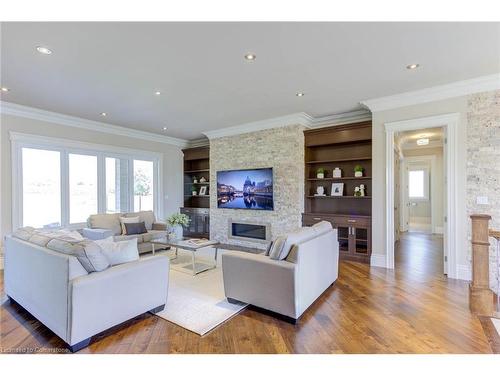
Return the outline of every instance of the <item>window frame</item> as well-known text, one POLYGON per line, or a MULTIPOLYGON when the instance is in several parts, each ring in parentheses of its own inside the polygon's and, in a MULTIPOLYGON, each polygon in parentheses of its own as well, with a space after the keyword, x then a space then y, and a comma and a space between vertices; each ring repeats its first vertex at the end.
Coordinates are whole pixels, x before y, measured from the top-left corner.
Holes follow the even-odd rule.
MULTIPOLYGON (((61 202, 61 228, 77 229, 86 227, 86 222, 78 223, 69 223, 69 154, 91 155, 97 157, 97 186, 98 192, 97 199, 98 213, 106 213, 106 193, 105 158, 110 157, 124 159, 128 159, 128 171, 129 179, 133 178, 133 160, 152 161, 154 170, 153 183, 154 214, 159 218, 163 218, 163 206, 162 202, 163 192, 163 155, 159 153, 133 149, 63 139, 15 132, 10 131, 11 149, 12 185, 12 221, 13 231, 23 225, 23 199, 22 195, 23 179, 22 148, 30 148, 60 152, 61 202)), ((133 184, 129 183, 128 192, 129 208, 133 210, 133 184)))
POLYGON ((407 193, 407 197, 409 202, 424 202, 429 201, 430 183, 430 170, 429 166, 425 165, 419 165, 411 164, 408 166, 407 179, 408 189, 407 193), (410 197, 410 171, 424 171, 424 184, 423 189, 424 197, 410 197))

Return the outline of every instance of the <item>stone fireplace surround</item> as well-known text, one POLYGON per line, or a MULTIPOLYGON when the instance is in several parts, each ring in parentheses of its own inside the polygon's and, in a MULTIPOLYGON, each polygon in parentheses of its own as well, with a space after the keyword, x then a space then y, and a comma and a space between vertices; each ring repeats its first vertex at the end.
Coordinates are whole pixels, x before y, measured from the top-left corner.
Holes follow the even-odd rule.
POLYGON ((234 209, 217 209, 217 199, 216 194, 211 194, 210 201, 210 228, 211 238, 223 243, 261 248, 265 248, 267 241, 256 241, 230 238, 230 222, 243 222, 257 223, 269 226, 273 241, 278 236, 294 230, 301 226, 301 216, 304 205, 304 127, 300 125, 291 125, 278 128, 269 129, 237 135, 210 139, 210 191, 217 192, 216 171, 263 168, 273 167, 274 211, 234 209))

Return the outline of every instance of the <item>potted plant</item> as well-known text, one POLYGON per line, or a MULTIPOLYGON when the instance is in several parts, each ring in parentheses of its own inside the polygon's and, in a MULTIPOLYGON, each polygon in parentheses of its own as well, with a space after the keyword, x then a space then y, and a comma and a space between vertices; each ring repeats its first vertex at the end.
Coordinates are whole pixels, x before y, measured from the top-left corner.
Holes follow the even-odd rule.
POLYGON ((318 168, 317 171, 317 178, 319 179, 323 179, 325 174, 325 172, 324 168, 318 168))
POLYGON ((197 191, 195 186, 192 186, 191 188, 191 192, 193 196, 196 196, 197 195, 197 191))
POLYGON ((362 177, 363 175, 363 169, 360 165, 356 165, 354 168, 354 176, 357 177, 362 177))
POLYGON ((190 223, 190 219, 187 215, 183 214, 178 213, 171 215, 166 221, 169 229, 169 233, 173 235, 174 237, 178 239, 182 239, 183 235, 183 227, 187 227, 190 223))

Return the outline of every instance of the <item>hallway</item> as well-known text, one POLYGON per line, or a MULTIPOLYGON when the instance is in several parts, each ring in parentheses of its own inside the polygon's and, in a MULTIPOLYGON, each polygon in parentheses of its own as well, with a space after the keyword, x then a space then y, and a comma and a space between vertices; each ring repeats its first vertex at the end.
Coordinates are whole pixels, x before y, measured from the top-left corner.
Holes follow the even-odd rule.
POLYGON ((395 247, 395 266, 397 271, 414 273, 430 277, 445 277, 443 266, 443 236, 439 235, 420 232, 405 232, 400 234, 400 240, 395 247))

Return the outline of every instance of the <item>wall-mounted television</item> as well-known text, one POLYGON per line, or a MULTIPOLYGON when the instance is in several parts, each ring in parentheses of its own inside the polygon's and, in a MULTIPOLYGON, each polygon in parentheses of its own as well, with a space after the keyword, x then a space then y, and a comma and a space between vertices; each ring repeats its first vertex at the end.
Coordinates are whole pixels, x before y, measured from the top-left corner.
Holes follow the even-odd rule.
POLYGON ((261 168, 259 169, 217 171, 217 202, 218 208, 240 209, 263 210, 274 210, 273 195, 273 168, 261 168))

